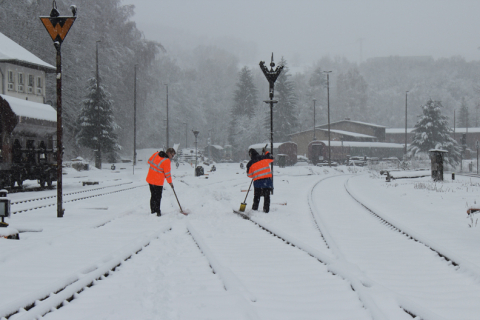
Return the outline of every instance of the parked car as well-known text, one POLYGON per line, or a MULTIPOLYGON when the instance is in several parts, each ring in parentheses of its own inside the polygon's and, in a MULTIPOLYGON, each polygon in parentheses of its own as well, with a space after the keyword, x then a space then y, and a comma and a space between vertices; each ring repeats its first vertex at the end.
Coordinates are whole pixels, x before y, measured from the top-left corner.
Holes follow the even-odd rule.
MULTIPOLYGON (((325 166, 329 166, 328 160, 324 160, 319 162, 315 165, 321 167, 325 166)), ((331 161, 330 165, 334 167, 338 166, 338 163, 334 161, 331 161)))
POLYGON ((350 157, 348 161, 348 166, 365 166, 366 164, 366 162, 365 157, 353 156, 354 157, 350 157))

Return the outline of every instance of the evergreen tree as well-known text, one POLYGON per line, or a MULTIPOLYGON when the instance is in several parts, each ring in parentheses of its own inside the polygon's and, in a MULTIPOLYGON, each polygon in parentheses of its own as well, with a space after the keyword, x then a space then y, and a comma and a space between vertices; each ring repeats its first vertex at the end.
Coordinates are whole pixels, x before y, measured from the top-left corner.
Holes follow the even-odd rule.
POLYGON ((257 107, 258 101, 258 92, 254 84, 251 70, 244 66, 238 73, 239 79, 234 95, 234 103, 231 111, 231 115, 229 135, 229 141, 235 151, 239 151, 246 145, 240 141, 244 136, 241 132, 244 132, 246 123, 254 117, 255 111, 255 107, 257 107))
POLYGON ((337 98, 336 103, 339 107, 340 115, 341 118, 349 118, 363 121, 368 120, 370 116, 367 112, 367 103, 368 97, 367 92, 368 84, 359 72, 357 68, 351 68, 345 73, 339 74, 337 78, 337 98))
POLYGON ((118 128, 113 113, 113 102, 110 98, 110 94, 106 91, 104 87, 97 85, 97 79, 94 77, 89 79, 87 87, 88 92, 86 97, 83 101, 83 107, 81 111, 77 122, 78 126, 77 142, 79 145, 96 151, 96 159, 95 164, 97 168, 101 168, 101 152, 114 152, 121 149, 117 142, 117 135, 113 132, 118 128))
POLYGON ((457 127, 464 128, 471 127, 471 122, 469 118, 469 112, 465 97, 461 97, 461 103, 459 111, 457 117, 456 121, 457 123, 457 127))
MULTIPOLYGON (((273 106, 273 120, 274 142, 282 142, 289 141, 289 134, 293 133, 298 128, 297 109, 297 98, 293 81, 290 78, 289 69, 286 61, 282 56, 282 58, 278 65, 283 65, 284 67, 275 84, 275 99, 279 102, 273 106)), ((265 122, 266 127, 270 129, 270 116, 268 116, 265 122)))
POLYGON ((446 155, 445 162, 452 165, 456 165, 460 159, 461 149, 457 142, 452 138, 450 134, 452 130, 448 124, 448 118, 441 113, 442 105, 440 101, 434 101, 430 99, 422 108, 423 114, 419 116, 419 119, 415 126, 414 132, 415 134, 413 140, 408 149, 409 156, 413 156, 419 153, 427 153, 431 149, 442 149, 448 151, 448 154, 446 155))
POLYGON ((253 82, 253 78, 251 70, 244 66, 239 73, 239 80, 237 84, 237 88, 234 94, 234 104, 232 110, 232 116, 243 115, 247 115, 250 119, 254 115, 255 109, 258 103, 258 92, 253 82))

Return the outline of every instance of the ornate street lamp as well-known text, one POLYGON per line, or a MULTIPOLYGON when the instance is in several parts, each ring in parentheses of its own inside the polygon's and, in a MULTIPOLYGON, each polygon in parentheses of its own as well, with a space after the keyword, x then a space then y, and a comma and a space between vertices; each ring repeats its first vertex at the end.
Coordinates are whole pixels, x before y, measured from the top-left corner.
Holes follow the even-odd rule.
MULTIPOLYGON (((264 60, 259 63, 260 67, 266 78, 269 83, 269 96, 270 100, 263 101, 270 104, 271 136, 271 153, 273 157, 273 105, 279 101, 273 100, 274 96, 274 84, 284 67, 285 66, 277 66, 274 71, 275 64, 273 60, 273 54, 272 52, 270 67, 271 67, 269 71, 265 64, 264 60)), ((273 181, 273 161, 271 165, 272 177, 273 181)), ((272 193, 273 195, 273 188, 272 193)))
POLYGON ((169 118, 168 101, 168 84, 165 84, 166 88, 166 147, 168 150, 169 146, 169 118))
POLYGON ((62 161, 63 151, 62 138, 63 134, 62 121, 62 80, 61 57, 61 46, 66 36, 76 19, 77 8, 73 4, 70 8, 72 12, 73 16, 69 17, 60 15, 57 9, 56 1, 54 0, 52 4, 52 8, 50 16, 42 16, 40 19, 53 40, 56 51, 56 56, 57 102, 57 217, 60 218, 64 216, 62 193, 62 161))

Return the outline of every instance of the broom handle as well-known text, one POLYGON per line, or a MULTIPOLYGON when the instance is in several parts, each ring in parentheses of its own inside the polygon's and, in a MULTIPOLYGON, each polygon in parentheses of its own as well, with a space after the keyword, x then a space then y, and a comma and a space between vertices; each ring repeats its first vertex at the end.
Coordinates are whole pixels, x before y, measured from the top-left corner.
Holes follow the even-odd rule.
POLYGON ((172 188, 173 191, 176 198, 178 204, 180 208, 181 212, 183 212, 183 210, 180 204, 174 188, 172 188))
POLYGON ((251 182, 251 183, 247 192, 244 202, 245 203, 248 196, 249 191, 253 182, 253 178, 251 182))

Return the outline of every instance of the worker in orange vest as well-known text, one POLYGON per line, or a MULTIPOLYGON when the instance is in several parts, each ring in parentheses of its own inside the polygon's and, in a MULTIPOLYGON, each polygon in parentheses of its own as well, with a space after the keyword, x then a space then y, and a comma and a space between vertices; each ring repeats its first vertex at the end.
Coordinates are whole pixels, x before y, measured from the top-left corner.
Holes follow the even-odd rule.
POLYGON ((176 152, 173 148, 168 148, 166 152, 162 151, 153 154, 148 161, 149 166, 149 170, 146 179, 147 183, 149 183, 151 195, 150 204, 152 214, 156 213, 158 217, 161 216, 161 212, 160 207, 162 195, 164 180, 166 179, 170 185, 173 190, 174 187, 172 182, 171 171, 171 159, 175 156, 176 152))
POLYGON ((252 209, 254 210, 258 210, 261 195, 264 199, 263 211, 267 214, 269 212, 270 202, 270 194, 273 188, 273 182, 271 169, 270 164, 274 161, 272 156, 269 152, 264 149, 263 151, 264 155, 259 155, 255 149, 251 148, 249 151, 249 155, 251 159, 247 165, 246 169, 248 177, 254 179, 253 183, 254 185, 254 199, 252 209))

